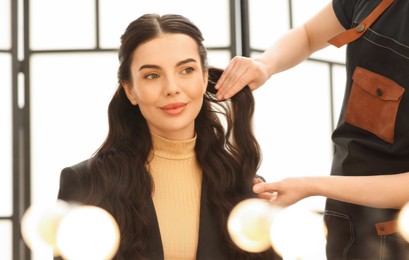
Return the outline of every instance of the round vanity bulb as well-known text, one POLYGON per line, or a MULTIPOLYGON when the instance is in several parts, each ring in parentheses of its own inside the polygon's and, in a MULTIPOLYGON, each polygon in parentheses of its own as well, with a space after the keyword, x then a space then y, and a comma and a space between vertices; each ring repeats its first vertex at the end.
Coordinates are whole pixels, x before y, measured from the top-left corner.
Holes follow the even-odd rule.
POLYGON ((270 206, 267 201, 261 199, 251 198, 253 199, 248 199, 241 202, 236 205, 231 212, 228 219, 228 231, 233 241, 237 246, 246 251, 255 253, 264 251, 271 247, 270 236, 269 231, 271 223, 276 211, 276 209, 270 206))
POLYGON ((71 208, 69 204, 60 200, 54 205, 41 206, 34 204, 27 209, 23 215, 21 225, 21 231, 23 239, 28 247, 33 251, 53 251, 54 256, 59 256, 59 251, 56 242, 56 236, 60 221, 67 213, 71 208))
POLYGON ((405 240, 409 242, 409 203, 407 203, 401 210, 398 217, 398 229, 400 233, 405 240))
POLYGON ((72 210, 61 220, 57 234, 57 244, 64 259, 73 259, 77 260, 84 259, 112 259, 119 247, 119 228, 115 220, 108 212, 101 208, 94 206, 81 206, 72 210))

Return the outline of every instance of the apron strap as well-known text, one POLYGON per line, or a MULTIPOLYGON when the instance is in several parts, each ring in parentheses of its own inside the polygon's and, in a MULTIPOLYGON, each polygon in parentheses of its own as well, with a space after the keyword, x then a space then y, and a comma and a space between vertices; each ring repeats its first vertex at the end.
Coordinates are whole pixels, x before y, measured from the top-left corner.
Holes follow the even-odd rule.
POLYGON ((340 47, 357 39, 363 35, 366 31, 384 11, 392 4, 394 0, 383 0, 360 24, 355 27, 345 31, 337 35, 329 40, 328 43, 329 43, 339 48, 340 47))

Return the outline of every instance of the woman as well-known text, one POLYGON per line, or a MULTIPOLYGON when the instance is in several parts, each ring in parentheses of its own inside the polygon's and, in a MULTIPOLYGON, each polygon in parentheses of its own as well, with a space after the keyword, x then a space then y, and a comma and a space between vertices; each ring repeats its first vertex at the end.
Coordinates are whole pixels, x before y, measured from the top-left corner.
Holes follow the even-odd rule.
POLYGON ((260 151, 251 129, 251 121, 254 107, 252 93, 246 88, 228 102, 221 102, 216 99, 214 85, 222 72, 207 68, 207 55, 200 30, 187 19, 178 15, 164 15, 146 14, 129 24, 121 38, 119 53, 118 88, 109 105, 109 132, 105 141, 92 158, 62 171, 58 199, 100 206, 110 212, 119 224, 121 234, 120 247, 115 259, 275 259, 274 251, 270 250, 259 254, 250 254, 236 247, 227 233, 227 218, 232 208, 243 199, 256 196, 252 191, 252 185, 260 160, 260 151))
POLYGON ((240 57, 234 58, 217 84, 219 99, 230 97, 245 85, 255 89, 262 85, 272 75, 291 68, 307 58, 314 52, 328 46, 328 41, 336 46, 347 44, 347 78, 345 95, 342 109, 338 124, 332 136, 335 147, 335 152, 330 176, 301 178, 289 178, 275 183, 257 183, 254 187, 254 191, 271 200, 275 204, 287 206, 307 197, 318 195, 327 197, 325 220, 328 228, 327 259, 409 259, 409 244, 400 236, 396 226, 396 221, 399 211, 409 200, 409 103, 409 33, 409 0, 333 0, 311 19, 301 26, 289 31, 260 57, 255 59, 240 57))

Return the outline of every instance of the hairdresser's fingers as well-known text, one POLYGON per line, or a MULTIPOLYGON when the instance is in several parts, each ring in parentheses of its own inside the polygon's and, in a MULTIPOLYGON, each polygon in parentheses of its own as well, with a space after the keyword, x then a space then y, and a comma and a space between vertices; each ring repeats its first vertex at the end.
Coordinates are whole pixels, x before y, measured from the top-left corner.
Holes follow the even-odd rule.
POLYGON ((254 178, 253 179, 253 185, 263 182, 264 182, 261 178, 257 177, 256 177, 254 178))
POLYGON ((253 79, 253 75, 250 73, 248 73, 252 64, 252 62, 250 58, 236 56, 232 60, 228 66, 225 70, 215 86, 218 91, 216 95, 217 99, 227 99, 229 98, 238 92, 244 87, 250 83, 253 79))
POLYGON ((242 57, 238 56, 237 56, 233 58, 228 65, 224 70, 218 81, 215 86, 216 89, 222 89, 227 88, 225 87, 229 85, 229 83, 233 76, 231 75, 234 73, 234 69, 236 68, 237 63, 239 63, 242 57))
POLYGON ((218 90, 216 96, 219 100, 222 99, 226 99, 230 98, 244 87, 248 85, 252 91, 263 85, 267 81, 269 77, 268 70, 264 63, 258 60, 244 57, 238 56, 234 58, 226 69, 224 74, 221 79, 219 85, 215 85, 218 90))
POLYGON ((278 190, 277 183, 273 182, 260 182, 262 183, 258 183, 253 186, 253 192, 257 193, 257 194, 269 192, 269 193, 278 192, 278 190))
POLYGON ((263 199, 270 202, 274 200, 275 200, 276 196, 277 197, 276 193, 272 193, 266 192, 265 193, 261 193, 257 194, 258 198, 263 199))

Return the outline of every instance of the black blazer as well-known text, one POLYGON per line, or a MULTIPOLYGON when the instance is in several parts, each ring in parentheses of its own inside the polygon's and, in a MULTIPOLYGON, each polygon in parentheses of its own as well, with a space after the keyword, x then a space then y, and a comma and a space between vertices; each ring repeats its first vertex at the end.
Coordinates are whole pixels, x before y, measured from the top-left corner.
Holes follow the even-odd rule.
MULTIPOLYGON (((223 241, 217 231, 218 227, 210 209, 206 191, 207 187, 205 178, 203 177, 201 193, 200 218, 198 244, 196 260, 228 260, 226 249, 228 245, 223 241)), ((89 159, 80 163, 70 167, 64 168, 61 173, 60 180, 60 187, 58 195, 58 199, 68 201, 83 202, 85 197, 86 185, 85 177, 88 173, 87 166, 89 159)), ((157 217, 152 199, 148 201, 148 214, 151 220, 151 226, 150 235, 147 248, 145 252, 149 260, 163 260, 164 256, 163 249, 157 217)), ((278 255, 271 249, 265 252, 257 254, 253 254, 249 253, 245 259, 259 259, 278 260, 283 259, 278 255)))
MULTIPOLYGON (((206 188, 206 183, 204 180, 202 184, 199 232, 199 238, 197 252, 197 259, 209 260, 228 259, 224 248, 224 244, 217 232, 218 227, 211 213, 207 199, 206 188)), ((71 167, 64 168, 61 173, 60 182, 60 187, 58 195, 58 199, 69 201, 83 202, 86 187, 84 177, 87 173, 87 160, 71 167)), ((149 216, 152 221, 151 232, 149 239, 147 251, 149 259, 156 260, 156 259, 160 260, 164 259, 163 249, 159 227, 152 199, 148 203, 149 216)))

